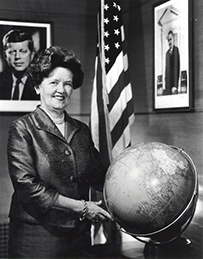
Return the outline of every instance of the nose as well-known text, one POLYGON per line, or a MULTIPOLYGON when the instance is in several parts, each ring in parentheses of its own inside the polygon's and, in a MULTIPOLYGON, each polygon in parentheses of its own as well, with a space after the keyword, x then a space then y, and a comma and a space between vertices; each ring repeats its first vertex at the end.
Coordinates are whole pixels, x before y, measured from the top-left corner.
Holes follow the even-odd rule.
POLYGON ((18 59, 20 58, 20 53, 21 52, 17 51, 15 53, 15 58, 18 59))
POLYGON ((61 93, 64 93, 65 92, 64 87, 64 86, 63 82, 59 82, 57 86, 57 91, 61 93))

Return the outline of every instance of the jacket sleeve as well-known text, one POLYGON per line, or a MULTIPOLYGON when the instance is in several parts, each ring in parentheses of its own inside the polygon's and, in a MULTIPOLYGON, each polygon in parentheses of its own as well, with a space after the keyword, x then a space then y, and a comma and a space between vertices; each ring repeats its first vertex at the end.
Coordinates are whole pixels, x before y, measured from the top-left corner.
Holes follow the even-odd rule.
POLYGON ((8 160, 8 164, 9 172, 14 189, 17 196, 18 201, 21 205, 25 211, 33 217, 37 219, 42 215, 47 212, 57 199, 59 194, 54 190, 48 187, 40 180, 36 171, 35 164, 34 149, 31 137, 26 129, 26 126, 24 122, 20 120, 16 121, 10 126, 9 133, 7 150, 8 160))

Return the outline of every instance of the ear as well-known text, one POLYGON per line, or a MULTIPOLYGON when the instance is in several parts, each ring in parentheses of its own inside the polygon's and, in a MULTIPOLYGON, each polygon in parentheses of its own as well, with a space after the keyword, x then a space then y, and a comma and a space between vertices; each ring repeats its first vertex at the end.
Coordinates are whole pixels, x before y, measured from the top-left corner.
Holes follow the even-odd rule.
POLYGON ((36 86, 34 87, 37 95, 41 94, 40 93, 40 91, 39 86, 36 86))
POLYGON ((35 55, 35 52, 32 52, 31 55, 31 61, 32 61, 35 55))
POLYGON ((4 52, 3 52, 5 60, 7 60, 7 56, 6 51, 5 49, 4 52))

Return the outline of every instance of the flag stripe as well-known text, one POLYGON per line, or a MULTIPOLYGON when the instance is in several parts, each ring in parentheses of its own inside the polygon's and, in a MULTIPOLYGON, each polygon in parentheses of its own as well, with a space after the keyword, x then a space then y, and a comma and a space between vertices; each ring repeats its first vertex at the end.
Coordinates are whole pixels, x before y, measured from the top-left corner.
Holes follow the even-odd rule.
POLYGON ((131 145, 130 132, 130 127, 128 126, 123 130, 123 134, 122 135, 118 140, 112 149, 112 155, 114 158, 118 156, 121 152, 122 149, 123 151, 123 146, 125 146, 125 148, 129 147, 131 145))
MULTIPOLYGON (((128 108, 129 110, 128 103, 126 107, 123 111, 122 114, 114 127, 111 131, 112 139, 112 145, 114 146, 115 144, 118 140, 122 134, 123 129, 124 129, 129 125, 128 114, 128 108)), ((132 98, 129 103, 129 105, 131 105, 130 102, 132 102, 132 98)))
MULTIPOLYGON (((123 72, 122 72, 119 77, 117 82, 109 94, 109 103, 108 107, 110 112, 113 106, 119 98, 121 94, 123 91, 124 89, 127 92, 131 92, 131 89, 128 89, 129 88, 131 88, 129 77, 124 77, 123 72), (126 89, 127 87, 127 90, 126 89)), ((130 97, 132 98, 132 94, 130 97)))
POLYGON ((123 56, 124 72, 125 71, 129 70, 128 69, 128 59, 127 54, 123 56))
POLYGON ((106 76, 106 84, 108 92, 109 94, 110 92, 116 83, 118 79, 118 78, 123 71, 124 67, 123 66, 123 52, 121 52, 118 56, 116 60, 116 61, 115 65, 111 68, 106 76))
POLYGON ((91 103, 91 116, 90 125, 92 136, 93 141, 97 149, 99 149, 99 134, 98 136, 99 128, 98 130, 99 124, 98 108, 97 99, 97 90, 96 92, 97 83, 96 85, 97 79, 97 72, 98 56, 96 56, 95 63, 95 76, 93 84, 92 98, 91 103))
MULTIPOLYGON (((109 123, 110 123, 110 130, 113 130, 114 127, 116 127, 116 124, 118 120, 122 114, 123 111, 125 110, 128 103, 132 98, 132 97, 128 91, 128 90, 127 86, 121 93, 120 97, 114 105, 109 114, 111 115, 109 115, 111 119, 109 123)), ((129 86, 130 88, 130 85, 129 86)))

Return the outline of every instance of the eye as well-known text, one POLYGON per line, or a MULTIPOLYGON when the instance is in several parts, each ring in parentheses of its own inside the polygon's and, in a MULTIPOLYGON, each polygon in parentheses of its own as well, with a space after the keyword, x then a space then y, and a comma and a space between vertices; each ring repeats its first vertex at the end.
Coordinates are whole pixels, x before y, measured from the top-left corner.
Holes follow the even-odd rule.
POLYGON ((52 81, 50 81, 50 85, 56 86, 57 84, 58 86, 58 81, 56 80, 52 81))
POLYGON ((73 86, 72 81, 65 81, 64 84, 64 86, 68 86, 72 88, 73 86))
POLYGON ((27 53, 27 49, 24 49, 20 50, 20 52, 24 54, 27 53))
POLYGON ((7 52, 11 55, 14 55, 15 54, 15 50, 9 50, 9 52, 7 52))

